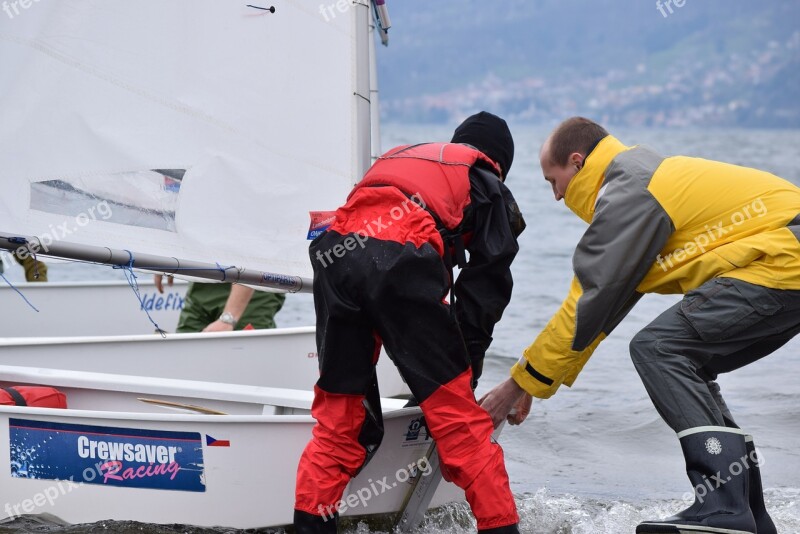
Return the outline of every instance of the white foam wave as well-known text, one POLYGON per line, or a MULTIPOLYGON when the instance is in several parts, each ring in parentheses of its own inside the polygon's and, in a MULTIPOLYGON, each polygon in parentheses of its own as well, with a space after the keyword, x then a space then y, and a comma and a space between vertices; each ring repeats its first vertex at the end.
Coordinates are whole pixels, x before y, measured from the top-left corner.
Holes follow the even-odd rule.
MULTIPOLYGON (((667 517, 686 507, 686 503, 680 500, 660 501, 645 501, 638 503, 619 501, 605 501, 568 494, 555 494, 545 488, 532 493, 517 497, 517 504, 520 517, 520 533, 528 534, 622 534, 635 532, 636 525, 643 521, 667 517)), ((457 504, 443 507, 428 513, 424 522, 413 534, 473 534, 477 528, 466 504, 457 504)), ((800 532, 800 489, 791 488, 769 489, 765 493, 768 508, 779 532, 800 532)), ((363 522, 344 531, 348 534, 390 534, 385 530, 378 529, 372 530, 367 523, 363 522)))

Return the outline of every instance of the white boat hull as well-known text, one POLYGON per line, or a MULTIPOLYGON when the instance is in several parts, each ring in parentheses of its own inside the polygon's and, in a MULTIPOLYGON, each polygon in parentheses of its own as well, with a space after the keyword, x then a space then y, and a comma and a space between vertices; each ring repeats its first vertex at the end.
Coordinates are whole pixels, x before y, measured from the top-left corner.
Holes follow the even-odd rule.
MULTIPOLYGON (((109 520, 130 520, 150 523, 251 528, 291 524, 296 470, 300 455, 310 437, 313 420, 307 413, 311 400, 311 393, 262 388, 56 371, 1 367, 2 385, 24 382, 55 385, 67 394, 70 410, 0 406, 0 461, 17 465, 0 469, 0 503, 7 503, 0 518, 47 513, 73 524, 109 520), (127 485, 169 483, 167 474, 146 475, 145 469, 124 459, 120 475, 130 468, 130 477, 117 481, 103 464, 111 453, 96 447, 88 459, 91 442, 133 443, 159 432, 168 445, 181 432, 176 461, 191 460, 181 467, 176 478, 183 486, 163 489, 127 485), (137 397, 151 397, 221 409, 234 415, 193 415, 169 413, 162 407, 138 402, 137 397), (23 470, 19 459, 28 460, 23 470), (71 473, 72 483, 63 480, 71 473)), ((384 514, 399 511, 408 490, 409 466, 418 466, 430 446, 423 433, 410 435, 409 428, 421 415, 417 408, 398 409, 399 401, 384 400, 385 440, 371 462, 348 487, 344 501, 352 502, 342 516, 384 514)), ((442 482, 431 506, 463 499, 463 492, 451 484, 442 482)))
POLYGON ((140 275, 139 291, 141 303, 137 298, 132 288, 124 281, 23 283, 16 286, 21 292, 39 311, 30 308, 12 288, 4 285, 0 286, 0 308, 14 313, 5 313, 0 326, 0 338, 10 337, 128 335, 153 333, 156 329, 145 313, 145 309, 157 324, 166 331, 174 331, 177 326, 179 314, 183 307, 188 284, 176 280, 173 286, 165 286, 163 294, 158 293, 152 281, 152 275, 140 275), (140 280, 146 277, 148 281, 140 280))
MULTIPOLYGON (((316 350, 315 330, 312 326, 295 328, 245 331, 225 333, 170 334, 165 338, 156 335, 46 338, 14 338, 0 341, 0 365, 19 365, 83 371, 219 382, 259 386, 312 390, 319 374, 316 350)), ((380 391, 383 396, 392 397, 406 395, 409 391, 392 362, 384 352, 380 357, 377 368, 380 391)))
MULTIPOLYGON (((152 333, 152 325, 140 309, 130 287, 124 283, 27 284, 23 291, 32 301, 40 303, 41 315, 18 303, 2 300, 2 308, 20 311, 4 314, 3 331, 13 337, 0 338, 0 365, 20 365, 72 370, 183 379, 311 390, 318 376, 315 329, 311 327, 284 328, 224 333, 167 334, 166 339, 152 333), (146 323, 151 328, 136 335, 97 335, 122 330, 121 325, 146 323)), ((378 378, 382 396, 391 397, 406 395, 410 392, 384 350, 378 362, 378 378)), ((143 284, 141 290, 148 303, 154 302, 154 318, 163 327, 176 324, 178 311, 163 309, 164 305, 152 300, 158 296, 167 300, 170 296, 158 295, 152 285, 143 284)), ((182 302, 186 284, 176 284, 171 290, 182 302)), ((0 290, 2 299, 19 298, 9 287, 0 290)))

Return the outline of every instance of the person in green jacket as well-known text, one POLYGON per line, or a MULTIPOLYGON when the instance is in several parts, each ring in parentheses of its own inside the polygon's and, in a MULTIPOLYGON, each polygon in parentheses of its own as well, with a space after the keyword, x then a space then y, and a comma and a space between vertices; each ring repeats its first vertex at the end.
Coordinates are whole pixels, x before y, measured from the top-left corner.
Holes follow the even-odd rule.
MULTIPOLYGON (((176 332, 180 333, 201 332, 219 332, 241 330, 250 327, 254 329, 263 329, 276 328, 274 317, 284 304, 285 294, 257 291, 244 285, 224 283, 199 283, 195 282, 190 284, 179 320, 176 332)), ((163 293, 163 275, 155 275, 155 282, 158 292, 163 293)), ((168 285, 172 284, 174 278, 168 277, 168 285)))

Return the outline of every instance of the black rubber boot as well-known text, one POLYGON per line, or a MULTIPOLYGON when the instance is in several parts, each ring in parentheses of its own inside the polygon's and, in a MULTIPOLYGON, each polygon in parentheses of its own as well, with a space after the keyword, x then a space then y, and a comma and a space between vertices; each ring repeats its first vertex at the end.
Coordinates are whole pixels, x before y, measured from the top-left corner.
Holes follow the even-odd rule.
POLYGON ((665 520, 641 523, 636 530, 636 534, 695 534, 704 533, 737 534, 756 534, 756 527, 749 503, 749 461, 743 433, 738 429, 723 427, 698 427, 678 433, 685 458, 687 474, 694 488, 695 502, 687 509, 665 520))
POLYGON ((325 517, 311 514, 294 509, 294 526, 296 534, 336 534, 338 530, 338 512, 331 517, 326 515, 325 517))
POLYGON ((748 456, 749 484, 749 499, 750 507, 754 517, 757 529, 757 534, 777 534, 777 530, 773 522, 766 509, 764 501, 759 462, 752 436, 746 434, 745 439, 748 456))

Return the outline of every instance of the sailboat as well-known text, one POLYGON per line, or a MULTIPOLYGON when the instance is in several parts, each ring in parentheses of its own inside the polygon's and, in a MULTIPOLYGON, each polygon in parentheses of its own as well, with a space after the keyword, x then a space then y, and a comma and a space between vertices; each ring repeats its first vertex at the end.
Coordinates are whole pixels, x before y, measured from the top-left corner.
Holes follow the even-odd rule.
MULTIPOLYGON (((267 5, 245 5, 215 0, 127 1, 62 0, 30 5, 0 27, 0 110, 0 178, 4 185, 0 213, 0 248, 114 266, 132 275, 137 270, 240 283, 288 292, 309 291, 311 281, 306 242, 368 167, 376 139, 373 30, 385 36, 386 12, 383 0, 338 3, 322 12, 300 0, 273 0, 267 5), (371 31, 371 12, 379 21, 371 31)), ((44 512, 73 524, 109 519, 247 528, 289 524, 296 462, 311 433, 310 390, 266 387, 223 372, 224 368, 239 367, 239 375, 267 372, 221 348, 214 364, 201 354, 151 348, 123 356, 85 344, 89 359, 82 363, 77 352, 45 361, 31 351, 13 366, 4 361, 10 353, 27 349, 6 339, 2 344, 11 347, 0 359, 0 385, 52 385, 66 396, 67 409, 0 405, 0 458, 10 458, 10 469, 0 470, 0 519, 44 512), (160 377, 165 367, 181 375, 160 377), (174 365, 175 352, 186 359, 174 365)), ((402 408, 402 401, 386 399, 383 403, 386 439, 370 463, 348 487, 341 512, 346 516, 400 512, 407 519, 431 506, 463 498, 463 492, 450 483, 430 484, 423 499, 414 493, 427 473, 432 449, 418 408, 402 408)))
MULTIPOLYGON (((0 340, 0 364, 19 365, 136 375, 144 373, 157 378, 181 378, 271 387, 311 389, 319 373, 314 326, 302 326, 219 333, 155 334, 153 322, 168 331, 174 330, 187 285, 178 281, 159 295, 151 280, 138 283, 140 302, 127 282, 117 281, 92 282, 30 283, 15 286, 39 311, 30 310, 10 286, 0 289, 6 298, 2 308, 19 312, 4 314, 2 330, 13 335, 0 340)), ((408 388, 385 353, 380 360, 377 371, 384 396, 399 397, 408 394, 408 388)))
MULTIPOLYGON (((69 409, 0 406, 0 456, 10 462, 0 475, 0 522, 26 514, 45 514, 71 524, 111 520, 210 527, 255 528, 292 524, 295 472, 301 454, 311 435, 313 420, 309 414, 313 395, 310 391, 168 379, 9 366, 0 366, 0 386, 48 383, 66 395, 69 409)), ((376 455, 348 486, 340 510, 342 516, 381 516, 403 512, 417 481, 433 476, 429 453, 432 445, 417 408, 403 408, 403 400, 383 399, 385 439, 376 455)), ((442 483, 431 492, 430 507, 465 499, 462 491, 450 483, 442 483)))
MULTIPOLYGON (((368 1, 315 11, 296 1, 264 6, 190 4, 90 7, 81 2, 25 11, 0 31, 2 110, 0 158, 5 189, 0 225, 0 248, 174 274, 188 278, 240 282, 276 291, 310 291, 311 270, 307 255, 308 237, 319 230, 317 220, 340 202, 380 149, 373 44, 368 28, 352 23, 353 12, 371 9, 368 1)), ((136 293, 122 282, 25 284, 17 287, 40 311, 29 308, 11 287, 0 287, 2 309, 15 311, 0 324, 0 363, 136 374, 145 372, 164 378, 186 377, 215 381, 221 376, 215 366, 195 362, 224 362, 224 377, 236 384, 310 388, 318 375, 313 327, 226 334, 152 336, 155 329, 174 330, 186 287, 179 284, 162 296, 140 274, 136 293)), ((377 367, 385 396, 404 396, 408 390, 385 353, 377 367)), ((370 5, 383 24, 389 24, 385 3, 370 5)))

